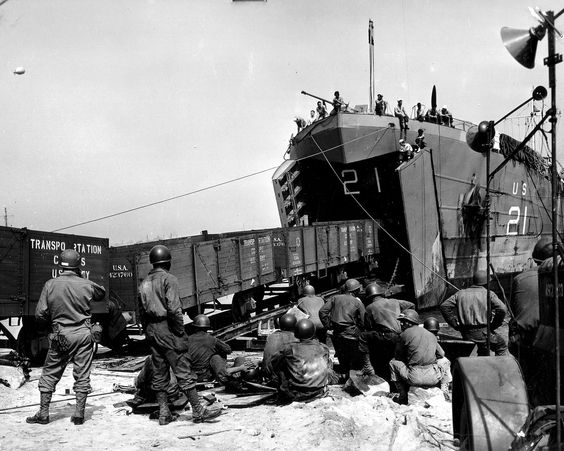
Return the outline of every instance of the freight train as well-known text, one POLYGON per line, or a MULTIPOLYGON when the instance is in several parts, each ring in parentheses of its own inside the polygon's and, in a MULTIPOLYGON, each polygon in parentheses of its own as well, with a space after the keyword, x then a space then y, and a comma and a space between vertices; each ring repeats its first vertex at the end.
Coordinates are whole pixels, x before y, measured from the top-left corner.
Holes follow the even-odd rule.
POLYGON ((311 226, 268 229, 215 234, 205 232, 200 235, 127 245, 110 247, 108 239, 4 227, 0 227, 0 327, 10 346, 39 361, 47 348, 46 332, 34 321, 34 313, 44 282, 58 274, 58 256, 62 249, 74 248, 82 254, 82 275, 106 287, 106 301, 93 306, 93 320, 101 322, 110 333, 105 344, 112 347, 120 331, 119 324, 126 325, 123 320, 116 322, 115 313, 120 317, 125 312, 137 323, 137 286, 151 268, 148 257, 150 249, 159 242, 170 248, 173 258, 171 271, 178 279, 183 310, 191 317, 210 309, 216 310, 214 327, 224 327, 236 322, 247 321, 251 313, 250 304, 254 314, 274 307, 265 295, 275 285, 284 282, 287 289, 283 302, 289 302, 306 282, 314 283, 320 290, 335 287, 348 276, 365 274, 377 265, 379 250, 379 223, 371 220, 322 222, 311 226), (22 325, 17 336, 9 326, 16 323, 22 325))

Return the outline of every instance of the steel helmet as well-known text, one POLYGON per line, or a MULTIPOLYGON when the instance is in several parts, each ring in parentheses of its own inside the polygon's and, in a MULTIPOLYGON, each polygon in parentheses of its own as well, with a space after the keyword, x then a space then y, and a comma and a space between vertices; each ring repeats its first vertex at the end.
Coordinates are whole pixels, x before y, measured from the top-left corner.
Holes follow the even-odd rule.
POLYGON ((296 324, 296 318, 294 315, 290 314, 286 314, 282 315, 279 320, 280 329, 284 331, 293 331, 296 324))
POLYGON ((191 326, 203 329, 210 329, 211 327, 210 319, 204 314, 200 314, 195 317, 191 326))
POLYGON ((439 321, 434 317, 428 317, 424 322, 423 324, 424 328, 430 331, 431 332, 438 332, 440 328, 439 321))
POLYGON ((76 269, 80 267, 81 259, 80 254, 76 250, 72 249, 66 249, 61 252, 59 259, 59 266, 64 269, 76 269))
POLYGON ((482 270, 478 270, 474 272, 473 279, 473 284, 476 285, 484 285, 488 282, 487 275, 486 271, 482 270))
POLYGON ((302 319, 296 323, 295 328, 294 334, 296 338, 303 340, 312 338, 315 334, 315 330, 316 330, 315 326, 311 320, 307 319, 302 319))
POLYGON ((552 238, 546 237, 542 237, 535 245, 532 254, 532 258, 536 263, 540 263, 548 258, 552 257, 553 249, 552 238))
POLYGON ((398 320, 403 321, 404 321, 417 325, 419 324, 419 317, 418 313, 414 310, 410 309, 407 309, 402 313, 398 316, 398 320))
POLYGON ((260 377, 260 370, 256 367, 255 367, 248 370, 242 372, 242 376, 243 380, 248 381, 258 381, 260 377))
POLYGON ((345 289, 347 292, 352 293, 361 289, 363 287, 362 286, 358 280, 354 279, 348 279, 345 283, 345 289))
POLYGON ((165 263, 171 261, 171 255, 170 251, 166 246, 162 245, 156 245, 151 248, 149 255, 150 264, 154 265, 160 263, 165 263))
POLYGON ((308 284, 303 289, 303 294, 306 295, 311 295, 311 296, 315 295, 315 290, 313 286, 308 284))
POLYGON ((377 283, 376 284, 375 282, 368 285, 365 290, 365 295, 367 299, 369 299, 377 296, 382 295, 387 291, 377 283))

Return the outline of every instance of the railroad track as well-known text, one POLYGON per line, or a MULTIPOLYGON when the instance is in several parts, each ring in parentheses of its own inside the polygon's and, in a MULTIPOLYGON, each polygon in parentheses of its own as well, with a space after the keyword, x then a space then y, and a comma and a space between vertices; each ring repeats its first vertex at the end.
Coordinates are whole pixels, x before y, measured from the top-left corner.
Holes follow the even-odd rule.
MULTIPOLYGON (((279 317, 290 308, 290 304, 286 303, 272 308, 266 312, 258 314, 246 321, 234 324, 215 330, 212 335, 224 341, 228 341, 254 331, 257 330, 260 323, 279 317)), ((337 293, 338 289, 332 289, 317 295, 325 298, 337 293)), ((269 299, 269 303, 276 305, 275 300, 269 299)))

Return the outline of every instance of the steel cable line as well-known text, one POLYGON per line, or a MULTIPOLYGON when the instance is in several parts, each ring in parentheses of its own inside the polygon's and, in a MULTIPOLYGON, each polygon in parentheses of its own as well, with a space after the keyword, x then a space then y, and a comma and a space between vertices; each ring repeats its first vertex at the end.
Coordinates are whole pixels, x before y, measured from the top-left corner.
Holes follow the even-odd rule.
MULTIPOLYGON (((245 175, 202 188, 189 192, 135 207, 100 217, 53 230, 50 232, 58 232, 72 228, 100 221, 125 214, 167 202, 199 193, 242 180, 270 171, 276 170, 279 166, 274 166, 245 175)), ((342 144, 298 159, 293 161, 302 161, 325 153, 335 149, 342 145, 346 144, 381 133, 385 133, 387 129, 376 131, 342 144)))

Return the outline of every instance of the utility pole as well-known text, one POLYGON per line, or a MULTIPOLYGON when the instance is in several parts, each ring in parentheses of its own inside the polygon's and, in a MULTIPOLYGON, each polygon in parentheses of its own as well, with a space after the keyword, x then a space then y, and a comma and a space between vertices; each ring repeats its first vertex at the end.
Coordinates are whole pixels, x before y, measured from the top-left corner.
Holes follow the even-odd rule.
POLYGON ((4 218, 5 226, 8 227, 8 220, 7 209, 5 206, 4 211, 5 211, 4 218))

